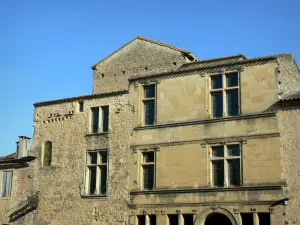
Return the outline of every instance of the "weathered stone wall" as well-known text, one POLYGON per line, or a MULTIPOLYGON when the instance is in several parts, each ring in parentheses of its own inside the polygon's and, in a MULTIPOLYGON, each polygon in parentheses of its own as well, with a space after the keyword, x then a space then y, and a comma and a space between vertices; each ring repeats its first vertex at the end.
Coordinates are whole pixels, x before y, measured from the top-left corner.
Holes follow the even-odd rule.
POLYGON ((175 70, 185 62, 191 62, 180 52, 175 50, 142 40, 137 39, 132 42, 103 61, 96 66, 94 72, 94 79, 93 93, 97 93, 128 88, 128 78, 132 76, 150 74, 158 72, 162 72, 175 70))
POLYGON ((300 166, 299 168, 300 162, 300 106, 287 107, 282 108, 282 110, 278 112, 279 127, 281 135, 281 146, 282 168, 282 174, 283 178, 287 180, 287 190, 286 197, 289 197, 290 199, 287 204, 286 211, 286 221, 288 221, 288 224, 300 224, 300 204, 299 206, 300 198, 300 166))
POLYGON ((127 212, 125 202, 129 200, 127 184, 130 175, 127 168, 130 163, 129 141, 131 128, 132 112, 132 106, 128 104, 127 95, 104 97, 84 101, 84 112, 77 112, 77 102, 75 101, 52 105, 37 107, 35 113, 35 128, 34 135, 33 152, 37 157, 33 165, 34 169, 35 182, 36 189, 39 193, 39 206, 36 212, 37 215, 36 224, 75 224, 86 225, 95 223, 123 225, 127 219, 127 212), (109 160, 108 185, 108 193, 107 198, 85 198, 80 195, 83 195, 86 152, 88 150, 98 149, 103 148, 108 149, 109 160), (93 135, 89 135, 90 117, 90 108, 103 105, 109 105, 110 117, 109 132, 106 134, 102 133, 93 135), (42 167, 41 162, 41 158, 42 144, 48 140, 52 141, 52 165, 49 167, 42 167))

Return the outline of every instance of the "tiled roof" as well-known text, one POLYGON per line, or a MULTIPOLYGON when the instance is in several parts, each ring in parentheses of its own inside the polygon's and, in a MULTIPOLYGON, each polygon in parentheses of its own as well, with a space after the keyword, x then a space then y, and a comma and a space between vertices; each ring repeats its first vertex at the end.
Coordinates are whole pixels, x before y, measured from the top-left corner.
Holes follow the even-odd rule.
POLYGON ((0 157, 0 166, 1 168, 5 167, 6 168, 17 167, 26 165, 26 163, 31 161, 35 159, 36 158, 32 156, 28 156, 20 158, 16 158, 16 154, 14 153, 4 157, 0 157))
POLYGON ((300 99, 300 90, 298 91, 296 91, 286 95, 282 96, 283 97, 279 100, 281 101, 296 100, 300 99))
POLYGON ((95 94, 79 96, 68 98, 53 100, 40 102, 34 103, 35 108, 36 107, 39 106, 43 106, 47 105, 63 103, 64 102, 68 102, 82 100, 97 98, 111 96, 120 95, 128 93, 128 92, 127 88, 125 91, 125 89, 123 90, 110 92, 106 92, 95 94))
POLYGON ((138 39, 139 40, 141 40, 149 42, 155 44, 172 49, 183 53, 192 57, 196 60, 198 60, 192 53, 183 49, 170 45, 160 42, 146 38, 141 36, 137 36, 137 37, 127 43, 115 51, 110 54, 106 57, 95 64, 90 68, 95 69, 97 65, 114 54, 122 49, 134 41, 138 39))

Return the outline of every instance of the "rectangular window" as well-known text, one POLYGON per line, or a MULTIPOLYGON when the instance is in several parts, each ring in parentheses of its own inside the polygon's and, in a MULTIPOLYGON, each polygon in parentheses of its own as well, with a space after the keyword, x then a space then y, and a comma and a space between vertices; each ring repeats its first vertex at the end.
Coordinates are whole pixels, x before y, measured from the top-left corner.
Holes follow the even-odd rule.
POLYGON ((78 110, 79 112, 83 112, 84 110, 84 102, 82 101, 80 102, 78 102, 78 110))
POLYGON ((194 224, 193 221, 193 214, 184 214, 182 215, 183 217, 184 225, 193 225, 194 224))
POLYGON ((212 186, 218 187, 235 186, 239 186, 241 183, 241 152, 239 144, 226 144, 228 145, 211 146, 211 166, 212 182, 212 186))
POLYGON ((271 225, 270 213, 258 213, 259 225, 271 225))
POLYGON ((242 225, 254 225, 253 213, 241 213, 242 225))
POLYGON ((12 182, 13 171, 3 171, 2 176, 3 174, 2 178, 2 182, 1 197, 9 197, 11 196, 12 182))
POLYGON ((169 225, 178 225, 178 221, 179 223, 178 219, 178 215, 176 214, 172 215, 168 215, 168 217, 169 225))
POLYGON ((91 108, 91 129, 92 133, 104 132, 108 132, 109 126, 109 106, 102 106, 100 107, 95 107, 91 108), (101 109, 101 114, 100 112, 101 109), (100 120, 100 124, 99 122, 100 120))
POLYGON ((142 152, 142 160, 141 164, 142 170, 142 188, 145 189, 150 190, 154 188, 155 170, 155 155, 154 151, 151 151, 147 152, 142 152))
POLYGON ((87 154, 87 176, 86 174, 87 181, 86 179, 87 193, 89 195, 106 195, 107 189, 107 164, 108 162, 107 151, 101 150, 97 151, 88 151, 87 154))
POLYGON ((152 85, 148 85, 143 87, 144 92, 143 95, 143 99, 142 99, 144 110, 143 108, 144 125, 151 125, 155 124, 156 104, 156 88, 154 84, 152 85))
POLYGON ((239 115, 239 77, 237 72, 232 73, 215 75, 210 75, 210 86, 211 108, 212 118, 218 118, 226 116, 235 116, 239 115))

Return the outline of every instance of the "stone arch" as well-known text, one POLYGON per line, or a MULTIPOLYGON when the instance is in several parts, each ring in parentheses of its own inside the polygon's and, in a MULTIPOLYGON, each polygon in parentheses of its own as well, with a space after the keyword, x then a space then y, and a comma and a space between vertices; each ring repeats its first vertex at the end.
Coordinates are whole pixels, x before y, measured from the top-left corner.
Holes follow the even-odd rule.
POLYGON ((52 156, 52 143, 51 141, 47 141, 44 143, 43 150, 42 165, 45 166, 51 166, 52 156))
POLYGON ((205 221, 208 215, 212 214, 213 213, 219 213, 224 215, 230 220, 232 225, 237 225, 237 223, 234 217, 230 212, 230 211, 223 208, 217 207, 212 207, 208 208, 199 214, 197 216, 195 220, 194 225, 205 225, 205 221))

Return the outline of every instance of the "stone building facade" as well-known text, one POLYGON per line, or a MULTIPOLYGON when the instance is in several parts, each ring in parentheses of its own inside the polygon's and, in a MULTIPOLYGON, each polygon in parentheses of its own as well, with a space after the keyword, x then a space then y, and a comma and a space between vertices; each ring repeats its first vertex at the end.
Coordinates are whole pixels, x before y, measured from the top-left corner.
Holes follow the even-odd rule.
POLYGON ((22 196, 39 204, 16 219, 10 219, 17 214, 9 205, 4 206, 7 210, 0 215, 2 224, 63 224, 148 225, 211 225, 221 223, 227 225, 267 225, 300 224, 299 190, 300 174, 299 170, 300 126, 300 77, 299 70, 292 56, 287 54, 249 59, 242 55, 206 60, 200 60, 188 51, 141 37, 137 37, 92 67, 94 74, 93 94, 71 98, 35 103, 33 144, 27 153, 32 159, 24 174, 32 178, 30 185, 25 186, 25 181, 17 185, 24 190, 30 190, 31 194, 22 196))

